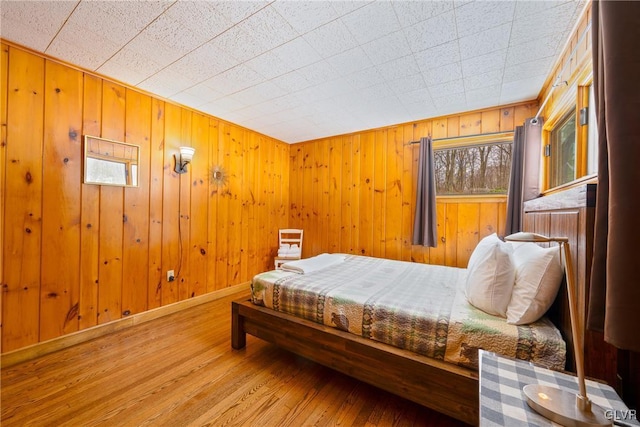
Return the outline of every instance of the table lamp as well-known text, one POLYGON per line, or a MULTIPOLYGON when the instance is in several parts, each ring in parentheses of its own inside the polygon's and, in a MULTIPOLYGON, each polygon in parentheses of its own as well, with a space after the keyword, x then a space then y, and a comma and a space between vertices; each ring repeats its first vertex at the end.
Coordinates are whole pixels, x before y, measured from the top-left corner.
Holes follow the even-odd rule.
POLYGON ((576 301, 576 288, 574 272, 569 245, 567 237, 549 237, 538 234, 525 232, 520 232, 505 237, 505 241, 518 242, 532 242, 537 243, 558 242, 564 252, 564 267, 566 278, 574 354, 578 379, 579 391, 577 395, 572 392, 541 384, 528 384, 523 389, 527 404, 538 413, 559 424, 566 426, 593 426, 612 425, 611 420, 607 419, 602 408, 592 403, 587 395, 584 372, 584 350, 583 337, 584 327, 582 321, 578 316, 576 301))

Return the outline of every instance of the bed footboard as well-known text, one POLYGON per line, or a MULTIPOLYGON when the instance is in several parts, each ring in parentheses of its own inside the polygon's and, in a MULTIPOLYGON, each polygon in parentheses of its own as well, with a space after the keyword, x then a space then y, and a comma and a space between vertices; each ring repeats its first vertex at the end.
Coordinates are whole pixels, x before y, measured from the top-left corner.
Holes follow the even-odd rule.
POLYGON ((289 351, 412 401, 473 425, 478 424, 478 379, 477 372, 354 335, 332 328, 252 304, 248 301, 234 301, 232 305, 232 347, 237 350, 246 346, 246 332, 289 351))

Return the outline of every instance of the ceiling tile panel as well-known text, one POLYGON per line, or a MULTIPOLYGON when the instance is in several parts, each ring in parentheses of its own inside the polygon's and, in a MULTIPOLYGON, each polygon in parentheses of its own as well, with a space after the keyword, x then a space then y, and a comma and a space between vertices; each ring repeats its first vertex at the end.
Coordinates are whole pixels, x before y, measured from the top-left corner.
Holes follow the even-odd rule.
POLYGON ((463 77, 468 77, 476 75, 484 74, 490 71, 499 70, 503 70, 505 65, 507 49, 503 49, 501 50, 478 56, 468 59, 462 62, 463 77))
POLYGON ((502 83, 503 73, 503 69, 498 69, 482 74, 477 74, 469 76, 464 78, 464 83, 466 91, 474 90, 486 87, 491 86, 497 85, 502 83))
POLYGON ((338 14, 329 2, 318 1, 278 1, 271 4, 285 20, 286 19, 293 28, 300 34, 305 34, 337 18, 338 14))
POLYGON ((424 80, 429 87, 450 81, 455 80, 462 78, 462 69, 460 63, 453 63, 434 69, 428 70, 422 73, 424 80))
POLYGON ((407 40, 411 48, 414 53, 420 52, 446 43, 452 41, 457 38, 457 34, 455 26, 455 14, 451 11, 442 14, 418 23, 406 28, 405 32, 407 40))
POLYGON ((561 36, 562 35, 555 34, 527 42, 514 46, 509 46, 506 61, 506 65, 509 66, 515 65, 535 59, 550 57, 556 57, 555 53, 564 40, 561 36))
POLYGON ((510 24, 513 19, 515 7, 515 2, 495 1, 483 1, 477 2, 469 3, 457 8, 455 12, 458 36, 463 37, 488 30, 506 24, 510 24))
POLYGON ((88 27, 79 25, 75 22, 68 22, 60 31, 47 50, 48 54, 74 64, 83 63, 85 67, 91 70, 95 70, 111 57, 120 49, 120 45, 108 39, 101 34, 96 33, 88 27))
POLYGON ((388 62, 395 59, 409 55, 412 53, 411 49, 407 41, 403 31, 397 31, 388 35, 365 44, 362 47, 373 63, 377 65, 388 62))
POLYGON ((449 11, 453 11, 453 2, 441 0, 442 1, 400 1, 392 2, 393 7, 402 28, 407 27, 449 11))
POLYGON ((340 75, 345 76, 371 67, 374 65, 361 47, 357 47, 350 50, 339 54, 327 59, 327 60, 340 75))
POLYGON ((458 42, 457 40, 449 42, 421 51, 414 54, 418 65, 422 71, 438 68, 442 67, 442 66, 461 61, 460 56, 458 42))
POLYGON ((507 48, 509 44, 511 29, 511 23, 509 23, 468 36, 459 38, 460 56, 464 60, 496 51, 507 48))
POLYGON ((388 86, 393 90, 396 95, 400 95, 417 90, 425 86, 425 82, 421 73, 415 74, 417 75, 408 76, 393 80, 387 82, 388 86))
POLYGON ((210 40, 229 28, 235 23, 230 20, 219 11, 220 7, 219 2, 201 1, 178 1, 166 10, 166 15, 175 21, 180 23, 182 27, 187 28, 194 33, 197 38, 203 41, 210 40))
POLYGON ((20 43, 28 47, 44 52, 47 47, 76 6, 77 1, 60 1, 56 2, 40 1, 3 1, 0 10, 1 15, 0 35, 4 38, 20 43))
POLYGON ((301 36, 291 41, 272 50, 273 55, 274 54, 282 60, 293 69, 296 70, 305 66, 322 60, 322 58, 301 36))
MULTIPOLYGON (((244 62, 244 64, 267 79, 271 79, 293 71, 292 67, 276 55, 270 51, 268 51, 248 61, 244 62)), ((221 63, 223 64, 226 62, 222 60, 221 63)))
POLYGON ((503 80, 504 83, 525 79, 538 76, 547 76, 551 66, 553 65, 554 58, 549 57, 518 64, 513 66, 507 66, 504 71, 503 80))
POLYGON ((524 78, 521 80, 503 83, 500 98, 500 102, 504 104, 532 99, 529 94, 534 93, 539 91, 539 87, 544 83, 546 76, 536 76, 538 77, 524 78))
POLYGON ((164 69, 141 82, 138 87, 153 93, 156 93, 164 97, 169 97, 189 88, 193 85, 192 81, 183 75, 174 72, 170 69, 164 69))
POLYGON ((327 58, 339 53, 346 51, 358 46, 358 43, 341 20, 335 20, 312 31, 304 35, 303 37, 315 51, 319 53, 323 58, 327 58))
POLYGON ((434 100, 443 96, 464 93, 464 85, 462 79, 454 80, 440 84, 429 86, 429 91, 434 99, 434 100))
POLYGON ((258 11, 239 24, 238 25, 243 31, 251 35, 261 46, 265 50, 269 50, 285 43, 299 36, 298 32, 270 5, 258 11))
POLYGON ((364 44, 400 29, 400 24, 391 3, 387 1, 381 2, 373 2, 341 18, 349 30, 360 44, 364 44))
POLYGON ((385 82, 385 78, 376 67, 370 67, 370 68, 358 71, 348 75, 344 77, 354 89, 357 90, 365 88, 379 84, 385 82))
POLYGON ((266 80, 255 71, 243 64, 241 64, 235 67, 209 79, 206 82, 207 85, 223 93, 228 95, 258 84, 266 80))

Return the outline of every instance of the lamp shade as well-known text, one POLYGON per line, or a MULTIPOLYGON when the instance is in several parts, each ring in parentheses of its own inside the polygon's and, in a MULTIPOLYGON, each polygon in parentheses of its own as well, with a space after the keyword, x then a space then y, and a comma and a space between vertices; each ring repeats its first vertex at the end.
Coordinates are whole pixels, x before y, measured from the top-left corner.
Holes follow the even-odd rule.
POLYGON ((195 150, 194 148, 190 147, 180 147, 181 162, 186 163, 191 163, 195 150))

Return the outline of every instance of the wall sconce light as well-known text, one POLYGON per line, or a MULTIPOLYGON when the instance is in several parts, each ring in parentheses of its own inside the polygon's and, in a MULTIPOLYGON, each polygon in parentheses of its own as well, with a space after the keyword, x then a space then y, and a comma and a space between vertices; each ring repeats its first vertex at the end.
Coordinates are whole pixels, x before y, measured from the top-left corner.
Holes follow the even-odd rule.
POLYGON ((180 152, 178 155, 174 155, 176 161, 175 166, 175 173, 182 174, 187 172, 187 165, 192 162, 193 154, 194 156, 195 149, 191 147, 180 147, 180 152))

